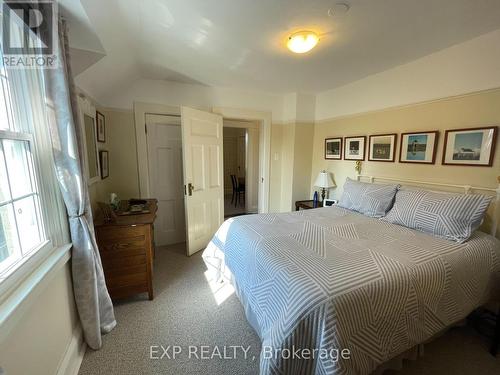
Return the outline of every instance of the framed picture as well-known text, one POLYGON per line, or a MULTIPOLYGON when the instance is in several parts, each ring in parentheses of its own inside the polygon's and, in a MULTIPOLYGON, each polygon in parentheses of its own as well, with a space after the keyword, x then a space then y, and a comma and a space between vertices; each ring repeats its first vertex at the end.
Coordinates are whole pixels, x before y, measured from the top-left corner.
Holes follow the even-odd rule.
POLYGON ((443 165, 456 165, 479 166, 492 166, 495 149, 498 126, 493 127, 458 129, 446 130, 445 134, 443 155, 442 162, 443 165))
POLYGON ((395 152, 396 146, 397 134, 385 134, 381 135, 369 135, 369 151, 368 160, 372 161, 395 162, 395 152))
POLYGON ((411 163, 430 164, 434 164, 435 162, 437 147, 436 148, 439 131, 427 131, 423 132, 405 133, 401 134, 401 143, 399 159, 400 163, 411 163))
POLYGON ((101 113, 98 111, 96 111, 96 120, 97 134, 97 138, 98 142, 104 142, 106 141, 105 128, 105 116, 101 113))
POLYGON ((358 136, 354 137, 344 137, 344 160, 365 160, 365 150, 366 136, 358 136))
POLYGON ((326 139, 325 140, 325 159, 337 160, 341 160, 342 158, 342 138, 328 138, 326 139))
POLYGON ((99 151, 100 164, 101 168, 101 179, 105 179, 105 178, 109 177, 109 155, 108 151, 100 150, 102 151, 99 151))

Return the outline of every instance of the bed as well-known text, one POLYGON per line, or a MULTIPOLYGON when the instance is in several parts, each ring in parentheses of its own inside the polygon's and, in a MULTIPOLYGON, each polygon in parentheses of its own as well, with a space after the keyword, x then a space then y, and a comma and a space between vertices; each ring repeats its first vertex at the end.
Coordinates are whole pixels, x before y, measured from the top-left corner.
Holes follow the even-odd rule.
POLYGON ((467 316, 473 310, 498 296, 500 281, 500 242, 492 236, 477 230, 467 242, 460 244, 367 216, 335 206, 289 213, 249 215, 230 219, 223 223, 204 252, 203 259, 215 278, 233 283, 248 320, 261 338, 262 346, 260 361, 260 374, 369 374, 382 364, 436 335, 467 316))

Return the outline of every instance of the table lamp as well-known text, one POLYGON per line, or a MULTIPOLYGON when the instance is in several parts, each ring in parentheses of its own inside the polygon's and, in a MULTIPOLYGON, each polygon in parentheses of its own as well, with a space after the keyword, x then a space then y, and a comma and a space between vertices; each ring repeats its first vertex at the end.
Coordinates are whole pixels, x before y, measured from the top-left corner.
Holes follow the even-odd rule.
POLYGON ((336 187, 336 185, 334 181, 329 172, 322 170, 318 175, 315 182, 314 186, 319 187, 322 189, 321 194, 321 198, 322 203, 325 198, 326 193, 326 189, 334 187, 336 187))

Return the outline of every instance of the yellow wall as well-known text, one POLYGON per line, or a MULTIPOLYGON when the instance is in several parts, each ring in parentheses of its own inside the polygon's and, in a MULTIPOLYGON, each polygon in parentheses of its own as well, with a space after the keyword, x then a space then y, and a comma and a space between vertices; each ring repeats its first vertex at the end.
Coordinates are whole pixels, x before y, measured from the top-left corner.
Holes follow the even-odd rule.
POLYGON ((292 123, 282 124, 273 124, 271 138, 271 175, 270 198, 270 212, 288 212, 294 209, 294 201, 299 200, 310 199, 310 187, 312 151, 314 126, 312 123, 292 123))
MULTIPOLYGON (((13 375, 40 374, 55 374, 64 368, 63 360, 68 354, 70 344, 75 337, 75 333, 79 325, 73 294, 71 281, 70 262, 55 271, 45 276, 45 280, 38 284, 28 297, 24 300, 19 308, 10 319, 16 321, 4 323, 10 326, 10 332, 1 332, 0 349, 0 365, 6 374, 13 375)), ((8 330, 3 325, 1 330, 8 330)))
POLYGON ((280 207, 280 212, 286 212, 291 210, 293 189, 293 169, 295 154, 294 155, 295 137, 295 124, 283 124, 282 127, 281 150, 281 191, 279 192, 281 200, 280 207))
POLYGON ((301 200, 311 199, 310 188, 308 181, 312 178, 311 173, 311 169, 313 146, 314 123, 297 123, 295 126, 295 139, 294 154, 293 177, 292 210, 294 207, 294 201, 301 200))
MULTIPOLYGON (((441 159, 443 148, 444 130, 448 129, 500 125, 500 89, 465 96, 443 99, 431 102, 356 115, 319 122, 315 126, 311 181, 312 186, 316 174, 323 169, 331 171, 338 187, 331 190, 331 197, 339 197, 346 177, 355 178, 354 161, 338 161, 324 160, 324 140, 329 137, 395 133, 436 130, 440 131, 437 147, 436 165, 423 165, 364 161, 362 165, 362 174, 449 183, 466 184, 488 187, 496 187, 497 183, 496 177, 499 173, 500 163, 500 151, 497 139, 497 149, 493 167, 441 166, 441 159)), ((398 143, 396 151, 396 160, 399 159, 400 140, 398 136, 398 143)))
POLYGON ((99 111, 104 114, 106 122, 106 143, 98 143, 99 150, 107 150, 109 153, 109 177, 93 184, 89 188, 93 208, 99 200, 109 202, 109 197, 112 192, 117 193, 120 199, 126 199, 134 197, 139 197, 139 187, 137 165, 137 154, 134 119, 133 112, 117 110, 102 109, 99 111))
POLYGON ((272 124, 271 137, 271 149, 270 156, 271 160, 270 171, 270 187, 269 208, 270 212, 280 212, 281 206, 281 180, 282 158, 281 153, 282 147, 283 125, 279 124, 272 124))
MULTIPOLYGON (((500 148, 496 154, 494 166, 490 168, 483 167, 441 166, 441 156, 445 129, 496 125, 500 124, 500 89, 403 107, 394 108, 318 122, 314 125, 306 123, 272 124, 271 146, 270 212, 291 211, 296 200, 310 199, 314 190, 312 185, 317 174, 322 168, 332 172, 338 187, 331 190, 331 197, 339 197, 346 177, 355 178, 354 161, 324 161, 324 138, 337 136, 366 135, 392 132, 399 133, 413 131, 440 130, 436 165, 427 165, 374 162, 363 161, 363 174, 404 178, 416 178, 424 180, 495 187, 500 165, 500 148)), ((123 199, 139 195, 139 187, 133 113, 128 111, 102 110, 106 117, 107 142, 98 147, 110 151, 110 177, 95 184, 90 187, 92 201, 108 201, 110 192, 115 192, 123 199)), ((399 136, 396 156, 399 156, 399 136)))

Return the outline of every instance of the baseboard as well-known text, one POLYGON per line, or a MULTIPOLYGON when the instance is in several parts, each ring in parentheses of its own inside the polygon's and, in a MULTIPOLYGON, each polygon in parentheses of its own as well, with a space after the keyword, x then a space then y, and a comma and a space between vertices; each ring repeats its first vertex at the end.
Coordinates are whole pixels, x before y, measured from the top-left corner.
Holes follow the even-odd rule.
POLYGON ((73 336, 62 359, 58 368, 57 375, 77 375, 83 359, 86 349, 86 345, 83 339, 83 334, 82 330, 79 325, 73 332, 73 336))

